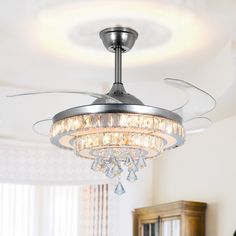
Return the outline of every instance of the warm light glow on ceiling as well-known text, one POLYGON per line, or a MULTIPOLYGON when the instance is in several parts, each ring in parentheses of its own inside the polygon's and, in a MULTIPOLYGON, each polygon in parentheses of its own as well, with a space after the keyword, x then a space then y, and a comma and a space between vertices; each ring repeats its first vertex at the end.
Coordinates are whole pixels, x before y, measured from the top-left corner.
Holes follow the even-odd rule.
POLYGON ((48 53, 55 55, 61 58, 88 64, 107 65, 113 65, 113 61, 110 58, 108 53, 103 50, 102 42, 93 43, 99 41, 94 39, 99 31, 104 28, 119 25, 135 28, 140 33, 139 44, 137 42, 136 51, 125 55, 126 65, 132 66, 148 64, 163 61, 177 57, 186 55, 203 49, 205 44, 209 44, 210 37, 209 36, 209 26, 191 12, 181 8, 166 4, 134 1, 123 4, 119 2, 100 2, 92 2, 84 4, 80 3, 67 4, 43 10, 37 16, 30 28, 31 36, 34 42, 48 53), (78 30, 78 42, 73 39, 72 35, 75 30, 78 30), (158 31, 162 34, 169 34, 160 42, 158 31), (80 39, 85 42, 88 37, 88 45, 81 44, 80 39), (84 35, 79 31, 84 28, 84 35), (91 39, 91 46, 89 43, 91 39))

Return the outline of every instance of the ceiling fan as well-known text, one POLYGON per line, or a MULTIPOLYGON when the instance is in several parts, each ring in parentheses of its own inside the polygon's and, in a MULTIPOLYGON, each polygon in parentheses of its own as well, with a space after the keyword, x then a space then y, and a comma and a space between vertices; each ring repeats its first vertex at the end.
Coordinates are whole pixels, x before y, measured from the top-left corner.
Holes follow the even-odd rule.
MULTIPOLYGON (((93 161, 91 168, 95 171, 100 171, 110 178, 117 177, 118 181, 115 191, 118 195, 122 195, 125 191, 121 182, 122 172, 128 170, 127 180, 133 182, 137 180, 136 172, 146 166, 146 160, 160 155, 163 151, 177 147, 184 143, 186 133, 196 133, 204 130, 212 123, 209 119, 203 116, 215 108, 216 103, 215 99, 208 93, 189 83, 182 80, 168 78, 163 80, 169 85, 182 90, 188 94, 188 101, 182 106, 170 111, 162 108, 144 105, 142 101, 125 91, 122 81, 122 54, 129 51, 133 46, 139 34, 134 29, 123 27, 113 27, 104 29, 100 32, 100 36, 106 49, 115 54, 115 80, 110 91, 106 94, 73 90, 58 90, 40 91, 11 95, 7 97, 14 97, 34 95, 58 93, 81 94, 96 98, 92 104, 70 108, 58 113, 51 119, 53 123, 50 132, 50 139, 51 143, 61 148, 73 150, 77 156, 89 159, 93 161)), ((37 133, 37 125, 47 120, 37 121, 32 127, 37 133)))

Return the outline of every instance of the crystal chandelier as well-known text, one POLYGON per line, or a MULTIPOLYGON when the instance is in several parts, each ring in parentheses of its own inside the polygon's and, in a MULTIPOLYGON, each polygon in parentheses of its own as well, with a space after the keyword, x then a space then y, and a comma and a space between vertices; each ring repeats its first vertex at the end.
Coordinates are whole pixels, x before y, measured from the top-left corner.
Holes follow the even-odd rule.
POLYGON ((54 116, 51 131, 51 142, 60 148, 73 149, 75 154, 80 157, 92 160, 92 170, 101 172, 110 178, 118 177, 118 183, 115 192, 120 195, 125 192, 124 188, 120 181, 121 174, 126 175, 128 181, 133 182, 137 180, 137 172, 146 166, 146 160, 159 156, 165 150, 174 148, 183 144, 185 133, 182 123, 182 118, 176 113, 163 109, 144 105, 140 100, 126 92, 123 86, 121 76, 122 54, 130 50, 138 36, 137 32, 128 28, 115 27, 106 29, 100 32, 100 36, 106 48, 110 51, 115 53, 115 81, 111 90, 107 95, 107 98, 99 98, 94 101, 92 105, 76 107, 60 112, 54 116))
POLYGON ((105 47, 111 52, 115 54, 115 80, 111 89, 107 94, 103 94, 73 90, 55 90, 35 92, 11 95, 7 97, 13 97, 40 94, 65 93, 82 94, 97 98, 92 104, 71 108, 58 113, 52 119, 48 119, 36 122, 33 126, 33 130, 37 132, 37 125, 48 120, 53 122, 50 133, 50 137, 51 143, 61 148, 71 150, 79 157, 91 160, 92 170, 101 172, 109 178, 118 180, 115 192, 119 195, 123 194, 125 191, 121 181, 121 176, 125 175, 128 181, 133 182, 137 180, 137 175, 138 171, 145 167, 147 160, 157 157, 166 150, 178 147, 184 143, 185 139, 185 133, 193 133, 202 131, 208 127, 211 123, 209 119, 203 116, 214 108, 216 104, 215 100, 211 95, 191 84, 182 80, 170 79, 165 79, 165 82, 186 92, 189 96, 187 102, 182 106, 172 111, 162 108, 144 105, 139 99, 125 91, 122 81, 122 54, 129 51, 133 46, 138 36, 137 32, 132 29, 123 27, 106 28, 99 33, 105 47))

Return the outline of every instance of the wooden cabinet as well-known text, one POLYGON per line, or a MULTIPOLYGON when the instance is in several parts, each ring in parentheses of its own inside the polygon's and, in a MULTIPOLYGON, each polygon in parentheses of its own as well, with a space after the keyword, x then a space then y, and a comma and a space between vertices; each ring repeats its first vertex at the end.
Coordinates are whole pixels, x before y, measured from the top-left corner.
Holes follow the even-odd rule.
POLYGON ((195 202, 185 201, 176 202, 149 207, 143 208, 135 209, 133 213, 133 236, 205 236, 205 223, 206 203, 195 202))

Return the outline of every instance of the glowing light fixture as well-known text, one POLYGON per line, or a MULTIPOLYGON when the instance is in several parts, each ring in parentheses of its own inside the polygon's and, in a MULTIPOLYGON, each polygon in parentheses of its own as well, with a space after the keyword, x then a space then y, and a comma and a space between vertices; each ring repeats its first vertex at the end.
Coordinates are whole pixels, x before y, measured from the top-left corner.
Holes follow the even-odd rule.
MULTIPOLYGON (((117 27, 103 30, 100 35, 106 48, 110 51, 115 53, 115 82, 108 96, 122 103, 108 103, 103 98, 99 98, 91 105, 74 108, 67 110, 55 115, 53 119, 54 123, 51 129, 51 142, 60 147, 73 150, 78 157, 93 159, 92 170, 102 172, 109 178, 119 177, 126 168, 127 172, 127 180, 133 182, 137 180, 136 172, 146 166, 146 159, 154 158, 161 154, 164 150, 181 145, 184 141, 184 130, 181 117, 170 111, 154 107, 144 106, 140 100, 125 92, 122 82, 121 71, 121 67, 122 53, 129 51, 132 47, 138 35, 133 29, 117 27)), ((119 195, 124 193, 124 189, 120 181, 119 181, 115 191, 119 195)))
MULTIPOLYGON (((54 116, 51 131, 51 142, 60 147, 74 150, 75 154, 80 157, 85 158, 92 159, 93 163, 91 168, 95 171, 103 172, 109 178, 119 177, 126 168, 127 172, 127 180, 133 182, 137 180, 136 172, 146 166, 146 159, 150 159, 156 157, 161 154, 164 150, 182 145, 184 141, 185 132, 182 123, 182 118, 173 112, 158 108, 146 106, 138 99, 131 95, 125 92, 122 82, 121 73, 121 63, 122 53, 129 51, 132 47, 138 35, 133 29, 117 27, 103 30, 100 35, 106 48, 110 51, 115 53, 115 82, 112 89, 107 95, 123 103, 111 104, 100 98, 95 101, 92 105, 73 108, 62 112, 54 116)), ((120 181, 119 181, 115 191, 119 195, 124 193, 124 189, 120 181)))
MULTIPOLYGON (((68 109, 57 114, 53 118, 53 123, 51 128, 50 139, 53 144, 61 148, 72 150, 78 157, 92 160, 91 170, 102 172, 109 178, 118 178, 118 183, 115 191, 119 196, 125 192, 120 176, 124 174, 129 182, 133 182, 138 179, 137 172, 146 166, 146 160, 154 158, 158 156, 166 150, 177 147, 183 144, 185 139, 185 129, 183 125, 187 121, 190 128, 192 123, 200 130, 204 129, 205 125, 209 126, 209 120, 198 117, 213 109, 215 105, 215 101, 209 94, 186 82, 180 80, 166 79, 167 83, 183 90, 191 96, 187 103, 175 110, 171 111, 161 108, 144 105, 139 99, 125 91, 122 81, 122 54, 129 51, 133 46, 138 36, 137 32, 132 29, 123 27, 106 28, 99 33, 104 45, 110 52, 115 53, 115 81, 110 91, 106 95, 89 92, 77 91, 47 91, 13 95, 16 96, 51 93, 74 93, 83 94, 96 97, 95 101, 89 105, 76 107, 68 109), (199 118, 201 123, 198 125, 199 118), (197 103, 201 100, 201 104, 197 103)), ((36 125, 41 122, 35 122, 36 125)))

